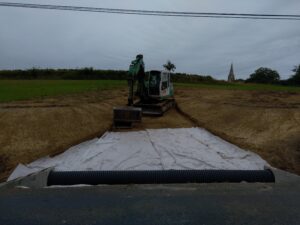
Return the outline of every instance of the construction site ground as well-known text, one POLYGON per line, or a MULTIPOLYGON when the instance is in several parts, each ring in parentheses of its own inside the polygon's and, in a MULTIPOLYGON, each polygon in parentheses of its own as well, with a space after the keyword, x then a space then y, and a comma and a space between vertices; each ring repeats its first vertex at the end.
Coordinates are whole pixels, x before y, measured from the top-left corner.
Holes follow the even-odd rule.
MULTIPOLYGON (((133 130, 140 130, 148 128, 184 128, 197 126, 202 127, 224 139, 240 147, 257 153, 274 167, 300 174, 300 92, 266 91, 223 90, 200 88, 191 88, 181 87, 176 89, 175 95, 178 107, 169 111, 162 117, 144 117, 141 124, 137 124, 133 130)), ((0 104, 0 180, 4 181, 15 167, 20 163, 26 164, 47 155, 53 156, 62 152, 72 146, 101 135, 108 130, 112 130, 112 107, 125 105, 127 98, 126 88, 113 90, 99 91, 48 98, 13 102, 0 104)))

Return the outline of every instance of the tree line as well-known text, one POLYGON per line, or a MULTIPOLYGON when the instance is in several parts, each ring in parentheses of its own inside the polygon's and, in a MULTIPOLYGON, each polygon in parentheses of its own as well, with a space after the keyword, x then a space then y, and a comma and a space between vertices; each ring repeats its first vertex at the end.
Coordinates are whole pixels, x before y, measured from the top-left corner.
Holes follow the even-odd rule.
MULTIPOLYGON (((129 77, 127 76, 128 71, 122 70, 97 70, 90 67, 89 68, 69 69, 43 69, 35 68, 24 70, 4 70, 0 71, 0 80, 9 79, 13 80, 17 79, 24 80, 32 80, 36 79, 45 80, 125 80, 129 77)), ((294 67, 293 71, 294 73, 290 78, 285 80, 281 80, 279 73, 275 70, 268 68, 261 67, 251 74, 249 78, 245 80, 238 79, 239 82, 254 83, 274 84, 283 85, 287 85, 300 86, 300 64, 294 67)), ((172 73, 172 82, 189 83, 197 83, 224 84, 226 81, 220 81, 215 79, 211 76, 207 75, 203 75, 180 73, 172 73)), ((166 67, 171 70, 176 68, 174 64, 166 64, 166 67)))
POLYGON ((291 85, 300 85, 300 63, 297 67, 296 65, 292 71, 294 73, 290 78, 285 80, 281 80, 280 77, 279 73, 275 70, 269 69, 271 68, 266 68, 262 67, 258 69, 253 73, 250 76, 245 82, 250 83, 257 83, 272 84, 291 85))
MULTIPOLYGON (((13 80, 17 79, 24 80, 126 80, 128 77, 128 71, 122 70, 97 70, 90 67, 89 68, 69 69, 44 69, 34 68, 26 70, 4 70, 0 71, 0 80, 9 79, 13 80)), ((191 83, 198 82, 205 82, 210 83, 219 82, 210 76, 192 74, 180 73, 172 73, 172 78, 171 78, 173 82, 191 83)))

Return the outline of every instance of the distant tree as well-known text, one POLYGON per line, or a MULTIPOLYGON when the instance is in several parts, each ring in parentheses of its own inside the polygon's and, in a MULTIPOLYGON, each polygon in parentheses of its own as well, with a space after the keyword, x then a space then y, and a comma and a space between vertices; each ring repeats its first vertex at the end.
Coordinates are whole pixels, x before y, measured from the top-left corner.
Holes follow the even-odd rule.
POLYGON ((276 83, 280 80, 280 76, 278 72, 269 68, 265 68, 261 67, 262 68, 257 69, 254 73, 250 75, 250 78, 246 80, 246 82, 253 83, 266 83, 270 84, 272 83, 276 83))
POLYGON ((240 83, 244 83, 246 81, 243 79, 236 79, 235 81, 240 83))
POLYGON ((88 75, 93 74, 94 70, 93 67, 86 67, 82 69, 81 69, 83 74, 88 75))
POLYGON ((176 67, 173 63, 172 64, 170 60, 168 60, 166 64, 163 65, 164 68, 169 71, 173 71, 171 72, 175 71, 176 67))
POLYGON ((36 79, 37 78, 39 73, 39 69, 38 69, 34 67, 33 67, 29 70, 30 78, 28 79, 36 79))
POLYGON ((300 63, 297 67, 296 65, 292 71, 296 73, 289 79, 289 83, 293 84, 300 85, 300 63))

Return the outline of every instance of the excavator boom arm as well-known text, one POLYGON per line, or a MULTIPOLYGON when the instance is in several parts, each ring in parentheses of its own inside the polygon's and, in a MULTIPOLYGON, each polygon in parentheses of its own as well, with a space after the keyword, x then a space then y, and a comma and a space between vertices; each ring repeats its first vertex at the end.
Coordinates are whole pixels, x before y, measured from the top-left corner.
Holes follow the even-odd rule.
POLYGON ((134 88, 136 80, 138 81, 137 94, 140 98, 143 98, 144 96, 145 90, 144 83, 145 71, 144 67, 145 68, 143 60, 143 55, 137 55, 135 60, 132 61, 129 68, 128 77, 128 84, 129 90, 128 101, 128 105, 131 106, 133 105, 133 102, 134 88))

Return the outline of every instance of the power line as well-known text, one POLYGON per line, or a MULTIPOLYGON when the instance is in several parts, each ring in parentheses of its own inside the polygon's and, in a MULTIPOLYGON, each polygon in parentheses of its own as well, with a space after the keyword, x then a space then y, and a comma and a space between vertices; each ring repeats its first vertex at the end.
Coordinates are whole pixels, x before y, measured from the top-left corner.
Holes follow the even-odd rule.
POLYGON ((287 14, 283 15, 277 14, 254 14, 232 13, 218 13, 196 12, 160 11, 141 10, 123 9, 103 8, 74 6, 56 5, 29 4, 25 3, 16 3, 0 2, 0 6, 11 7, 27 8, 40 9, 59 10, 78 11, 90 12, 107 13, 118 14, 139 15, 158 16, 181 17, 206 18, 228 18, 239 19, 274 20, 300 20, 300 15, 287 14))

